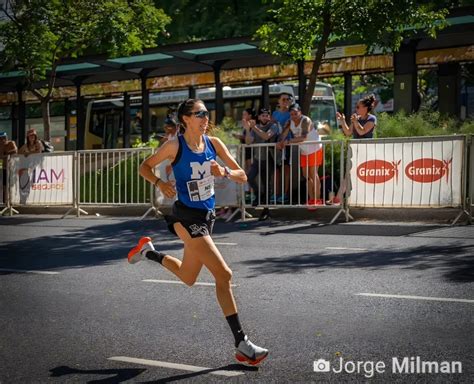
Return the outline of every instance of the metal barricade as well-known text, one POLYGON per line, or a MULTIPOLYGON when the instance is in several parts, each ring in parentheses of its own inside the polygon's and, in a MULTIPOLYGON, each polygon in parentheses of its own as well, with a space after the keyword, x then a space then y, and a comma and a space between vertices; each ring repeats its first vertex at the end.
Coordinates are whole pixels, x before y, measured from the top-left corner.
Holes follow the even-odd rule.
POLYGON ((339 208, 337 214, 331 221, 332 224, 341 213, 345 212, 344 198, 336 193, 344 185, 345 159, 344 141, 335 141, 324 140, 320 141, 305 141, 304 143, 287 145, 284 149, 278 149, 276 143, 241 145, 241 156, 245 159, 245 152, 248 147, 251 153, 252 164, 247 172, 248 180, 252 188, 252 192, 246 196, 242 192, 242 206, 246 208, 255 207, 278 208, 300 208, 315 209, 333 207, 339 208), (310 163, 316 165, 311 167, 310 163))
POLYGON ((353 207, 400 207, 404 208, 417 207, 429 208, 434 207, 461 207, 463 203, 463 188, 462 183, 465 165, 464 154, 465 136, 400 138, 351 140, 349 145, 351 154, 351 165, 350 175, 351 187, 349 205, 353 207))
POLYGON ((126 149, 96 150, 77 151, 77 157, 76 190, 78 207, 83 206, 117 206, 121 205, 134 206, 151 206, 153 202, 153 188, 139 173, 139 168, 142 161, 153 153, 153 148, 130 148, 126 149))
POLYGON ((466 157, 469 159, 468 171, 466 172, 469 176, 468 177, 468 185, 469 191, 468 196, 467 203, 469 210, 469 216, 472 221, 474 214, 474 136, 470 135, 468 138, 469 147, 469 152, 466 157))
POLYGON ((6 188, 4 189, 4 182, 6 185, 6 168, 8 167, 4 167, 3 162, 3 160, 0 160, 0 206, 4 206, 4 191, 6 188), (5 176, 4 174, 5 172, 5 176))

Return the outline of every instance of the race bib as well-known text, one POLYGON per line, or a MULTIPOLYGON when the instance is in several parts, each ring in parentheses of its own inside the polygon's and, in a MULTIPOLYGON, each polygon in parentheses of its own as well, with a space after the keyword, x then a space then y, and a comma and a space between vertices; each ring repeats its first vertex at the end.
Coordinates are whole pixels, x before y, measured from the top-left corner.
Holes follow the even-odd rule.
POLYGON ((187 182, 188 193, 191 201, 203 201, 208 199, 214 195, 214 176, 210 176, 199 180, 192 180, 187 182))

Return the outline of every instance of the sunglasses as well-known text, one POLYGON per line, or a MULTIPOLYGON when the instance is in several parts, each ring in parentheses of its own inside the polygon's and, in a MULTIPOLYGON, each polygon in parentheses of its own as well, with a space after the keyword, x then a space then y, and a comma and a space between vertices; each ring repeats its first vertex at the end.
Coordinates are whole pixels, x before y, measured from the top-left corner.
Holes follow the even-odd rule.
POLYGON ((208 117, 206 118, 208 118, 210 114, 209 115, 209 111, 205 110, 199 110, 201 111, 191 112, 191 115, 193 115, 200 119, 208 117))

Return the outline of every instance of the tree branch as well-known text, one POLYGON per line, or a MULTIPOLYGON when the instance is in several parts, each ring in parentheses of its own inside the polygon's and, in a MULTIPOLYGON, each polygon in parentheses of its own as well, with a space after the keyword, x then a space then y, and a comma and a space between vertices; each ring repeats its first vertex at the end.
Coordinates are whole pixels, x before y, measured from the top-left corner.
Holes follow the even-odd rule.
POLYGON ((1 7, 0 9, 7 17, 8 18, 13 22, 20 28, 22 28, 22 24, 14 17, 9 13, 8 13, 6 9, 6 5, 5 3, 5 8, 1 7))
POLYGON ((317 49, 315 59, 313 63, 308 86, 306 90, 305 95, 303 106, 303 113, 308 114, 310 107, 316 83, 317 78, 322 61, 323 55, 325 54, 330 35, 332 30, 331 15, 330 10, 331 4, 331 0, 326 0, 326 2, 323 13, 323 27, 322 36, 321 40, 317 43, 317 49))

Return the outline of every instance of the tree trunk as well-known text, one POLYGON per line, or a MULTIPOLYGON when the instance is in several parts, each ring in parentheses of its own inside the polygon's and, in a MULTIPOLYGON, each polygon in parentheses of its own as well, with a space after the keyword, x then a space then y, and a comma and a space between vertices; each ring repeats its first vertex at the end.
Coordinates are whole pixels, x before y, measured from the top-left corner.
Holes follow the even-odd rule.
POLYGON ((316 54, 309 79, 309 83, 307 88, 305 92, 305 96, 302 108, 302 114, 308 115, 310 109, 312 98, 314 91, 320 66, 321 66, 323 55, 325 54, 328 42, 332 27, 331 24, 330 12, 327 6, 323 16, 323 32, 321 40, 318 42, 316 54))
POLYGON ((51 140, 50 133, 50 111, 49 109, 50 99, 51 98, 47 97, 41 99, 41 106, 43 122, 44 130, 44 135, 43 139, 46 141, 50 141, 51 140))

